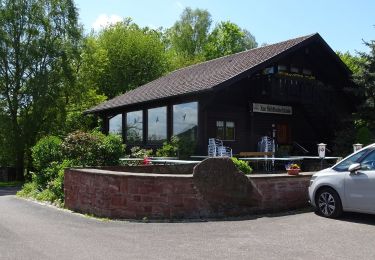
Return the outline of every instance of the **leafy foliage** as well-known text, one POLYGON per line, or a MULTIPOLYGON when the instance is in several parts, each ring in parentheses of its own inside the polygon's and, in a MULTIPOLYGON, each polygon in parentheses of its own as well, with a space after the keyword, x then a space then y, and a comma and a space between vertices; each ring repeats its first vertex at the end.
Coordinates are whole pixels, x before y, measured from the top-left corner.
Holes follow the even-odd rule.
POLYGON ((228 21, 220 23, 215 27, 211 33, 208 38, 207 44, 205 46, 205 56, 207 60, 217 58, 223 56, 232 54, 257 47, 257 43, 254 36, 248 31, 240 28, 239 26, 231 22, 228 21))
POLYGON ((171 66, 174 69, 184 67, 204 61, 235 53, 257 47, 255 37, 248 31, 229 21, 219 22, 211 32, 211 25, 212 21, 210 13, 206 10, 200 9, 192 9, 187 6, 182 13, 179 20, 169 29, 165 31, 164 42, 166 43, 171 66))
POLYGON ((78 25, 78 15, 72 0, 56 0, 52 1, 36 0, 25 1, 21 0, 2 0, 0 4, 0 35, 1 39, 0 52, 0 115, 8 122, 10 131, 5 142, 1 142, 2 148, 13 154, 7 164, 23 168, 24 158, 30 153, 30 149, 34 144, 41 132, 49 131, 51 126, 60 118, 55 115, 64 105, 62 98, 71 85, 67 82, 73 82, 71 62, 79 56, 79 45, 81 37, 81 29, 78 25))
POLYGON ((203 55, 204 46, 207 41, 208 35, 212 20, 211 21, 211 16, 207 10, 197 9, 192 9, 187 6, 182 13, 179 20, 167 31, 167 38, 172 48, 176 51, 177 55, 184 57, 187 59, 194 59, 194 57, 203 55))
POLYGON ((176 157, 179 149, 179 138, 175 136, 174 135, 171 139, 171 140, 169 143, 168 141, 163 143, 163 146, 156 151, 156 156, 161 157, 176 157))
POLYGON ((72 161, 74 166, 81 166, 85 167, 88 166, 111 165, 117 165, 119 162, 119 158, 123 155, 124 151, 124 146, 121 137, 117 135, 109 135, 107 136, 103 134, 98 132, 90 133, 80 131, 76 131, 68 135, 64 140, 62 147, 64 158, 72 161))
POLYGON ((124 155, 125 146, 122 142, 122 138, 118 135, 111 135, 105 136, 101 134, 97 134, 100 136, 101 141, 99 149, 99 159, 97 163, 96 161, 96 165, 111 166, 120 164, 119 163, 119 158, 124 155))
POLYGON ((44 169, 49 167, 51 163, 56 162, 61 162, 62 160, 62 154, 61 147, 62 141, 59 137, 53 136, 46 136, 38 141, 36 145, 32 148, 32 152, 33 164, 35 168, 37 171, 41 171, 44 169))
POLYGON ((254 170, 249 166, 248 162, 241 160, 238 159, 234 157, 231 158, 232 161, 235 165, 238 170, 245 174, 249 174, 254 170))
POLYGON ((82 77, 89 83, 99 90, 99 93, 111 98, 144 84, 154 79, 159 77, 166 72, 169 65, 165 50, 165 46, 158 31, 140 27, 129 19, 125 19, 124 21, 108 27, 96 34, 89 36, 86 42, 86 48, 83 54, 83 60, 82 77))
POLYGON ((352 152, 352 143, 361 143, 365 145, 375 141, 375 41, 365 42, 365 44, 370 50, 369 54, 362 52, 355 56, 354 56, 349 53, 337 53, 343 61, 353 73, 353 80, 357 87, 355 94, 360 103, 357 108, 357 112, 349 119, 344 119, 341 126, 339 127, 334 141, 335 145, 335 151, 340 155, 346 155, 352 152))
POLYGON ((343 53, 339 52, 337 52, 337 54, 340 58, 354 74, 358 74, 359 73, 361 69, 361 65, 360 64, 364 61, 362 60, 364 59, 359 56, 352 55, 348 52, 343 53))
POLYGON ((156 155, 162 157, 177 157, 181 159, 189 159, 191 155, 193 155, 196 148, 196 142, 187 137, 183 136, 172 136, 171 140, 169 143, 168 141, 163 143, 163 146, 156 151, 156 155))
POLYGON ((115 165, 119 164, 119 158, 124 154, 124 146, 120 137, 115 135, 110 135, 106 136, 98 132, 88 133, 79 131, 70 134, 62 141, 58 138, 54 136, 48 136, 40 140, 32 149, 33 161, 35 165, 36 172, 32 174, 32 179, 31 183, 26 183, 23 188, 19 193, 20 196, 31 197, 35 199, 61 204, 64 202, 63 181, 64 183, 64 169, 69 167, 78 166, 92 166, 115 165))
POLYGON ((131 148, 131 157, 134 158, 144 158, 148 157, 152 155, 153 151, 152 149, 146 150, 148 149, 143 149, 137 146, 135 146, 131 148))

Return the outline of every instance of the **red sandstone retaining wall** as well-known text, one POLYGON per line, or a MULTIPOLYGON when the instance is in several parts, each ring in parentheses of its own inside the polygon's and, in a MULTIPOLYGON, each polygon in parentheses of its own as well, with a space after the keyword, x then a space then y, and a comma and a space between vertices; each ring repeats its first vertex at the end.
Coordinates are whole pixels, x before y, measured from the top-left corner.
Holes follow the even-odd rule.
POLYGON ((65 172, 64 189, 65 195, 65 206, 69 209, 79 212, 91 214, 102 217, 117 218, 141 218, 145 217, 158 218, 195 218, 206 215, 203 211, 207 208, 194 186, 192 175, 166 175, 131 173, 123 173, 91 169, 67 169, 65 172))
POLYGON ((249 191, 245 197, 235 197, 228 200, 224 197, 217 202, 213 202, 207 194, 199 190, 192 174, 184 175, 128 173, 94 169, 66 169, 65 174, 64 187, 66 208, 82 213, 93 214, 100 217, 138 219, 145 217, 152 218, 198 218, 232 216, 265 212, 272 212, 303 207, 307 205, 307 189, 311 174, 305 173, 298 176, 279 175, 255 175, 248 177, 249 191))
POLYGON ((296 176, 291 176, 286 174, 256 175, 249 178, 258 193, 259 207, 259 211, 271 212, 301 208, 308 205, 308 188, 312 174, 313 173, 306 172, 296 176))

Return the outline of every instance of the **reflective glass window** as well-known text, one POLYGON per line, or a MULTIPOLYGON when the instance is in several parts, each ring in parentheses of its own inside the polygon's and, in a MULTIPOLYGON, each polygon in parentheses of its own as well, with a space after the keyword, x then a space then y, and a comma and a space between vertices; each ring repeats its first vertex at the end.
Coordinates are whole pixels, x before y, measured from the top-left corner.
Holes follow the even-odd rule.
POLYGON ((127 130, 126 134, 127 138, 127 142, 133 143, 138 142, 142 142, 143 138, 143 112, 141 109, 140 111, 136 111, 130 112, 127 113, 126 122, 126 130, 127 130))
POLYGON ((173 135, 181 137, 186 137, 192 140, 196 140, 197 136, 198 114, 198 102, 191 102, 189 103, 178 104, 173 106, 173 135))
POLYGON ((119 114, 109 119, 109 133, 112 134, 121 134, 122 132, 122 114, 119 114))
POLYGON ((148 140, 151 141, 162 141, 167 139, 167 108, 165 107, 159 107, 157 108, 149 109, 148 112, 148 140))

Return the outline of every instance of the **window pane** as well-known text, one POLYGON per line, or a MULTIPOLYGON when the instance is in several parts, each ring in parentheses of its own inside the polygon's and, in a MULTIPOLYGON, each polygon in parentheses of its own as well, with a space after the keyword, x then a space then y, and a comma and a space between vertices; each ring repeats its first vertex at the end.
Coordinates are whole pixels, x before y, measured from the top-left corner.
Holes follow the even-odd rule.
POLYGON ((109 119, 109 133, 114 134, 121 134, 122 132, 122 114, 119 114, 109 119))
POLYGON ((126 125, 127 133, 127 141, 130 142, 141 142, 143 139, 143 111, 133 111, 135 112, 131 112, 127 113, 127 121, 126 125))
POLYGON ((228 121, 226 123, 226 136, 225 140, 235 140, 235 126, 234 122, 228 121))
POLYGON ((334 166, 334 170, 339 171, 347 171, 350 165, 357 162, 357 160, 361 158, 367 151, 368 153, 368 149, 364 150, 362 150, 362 151, 355 154, 339 163, 335 168, 334 166))
POLYGON ((148 140, 151 141, 159 141, 166 140, 167 138, 167 122, 166 118, 167 114, 167 108, 165 107, 158 107, 160 108, 149 109, 148 112, 148 140))
POLYGON ((216 138, 221 139, 221 140, 225 139, 224 132, 224 121, 216 121, 216 138))
POLYGON ((362 170, 375 170, 375 151, 373 151, 362 160, 361 165, 362 170))
POLYGON ((179 104, 173 106, 173 135, 176 135, 180 137, 184 137, 188 138, 192 140, 196 140, 197 136, 198 114, 198 102, 192 102, 190 103, 179 104))

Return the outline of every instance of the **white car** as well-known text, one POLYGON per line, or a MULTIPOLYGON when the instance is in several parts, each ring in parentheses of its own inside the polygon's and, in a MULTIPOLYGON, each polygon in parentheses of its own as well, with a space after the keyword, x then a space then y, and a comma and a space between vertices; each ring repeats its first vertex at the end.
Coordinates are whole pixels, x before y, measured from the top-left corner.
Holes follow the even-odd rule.
POLYGON ((315 208, 317 213, 325 217, 329 217, 333 218, 341 215, 343 211, 357 212, 375 214, 375 143, 374 143, 350 155, 332 167, 319 171, 312 176, 308 190, 309 194, 310 204, 315 208))

